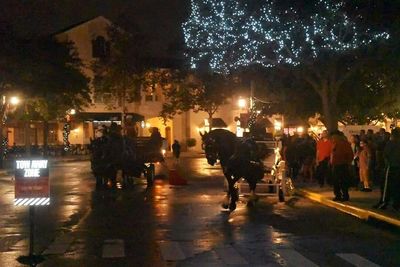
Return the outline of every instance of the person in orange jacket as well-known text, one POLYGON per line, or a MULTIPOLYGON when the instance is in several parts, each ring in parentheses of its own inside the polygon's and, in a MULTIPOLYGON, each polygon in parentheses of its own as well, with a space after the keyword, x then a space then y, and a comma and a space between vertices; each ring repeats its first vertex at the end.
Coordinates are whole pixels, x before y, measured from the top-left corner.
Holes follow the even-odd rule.
POLYGON ((331 133, 332 146, 332 150, 330 162, 332 167, 332 171, 334 191, 335 198, 332 200, 337 201, 349 201, 349 196, 348 189, 350 185, 350 178, 351 180, 350 172, 350 168, 353 158, 353 152, 350 144, 347 140, 343 133, 339 131, 334 131, 336 132, 331 133))

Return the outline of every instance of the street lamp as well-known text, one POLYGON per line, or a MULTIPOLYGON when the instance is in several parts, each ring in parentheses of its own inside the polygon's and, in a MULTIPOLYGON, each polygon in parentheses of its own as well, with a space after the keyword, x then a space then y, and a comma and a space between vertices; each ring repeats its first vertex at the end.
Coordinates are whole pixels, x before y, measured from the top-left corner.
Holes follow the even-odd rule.
POLYGON ((2 103, 1 112, 0 117, 1 115, 0 122, 0 168, 3 168, 3 159, 6 153, 8 144, 8 136, 7 134, 4 139, 3 135, 3 127, 7 119, 7 115, 11 110, 10 105, 13 106, 17 106, 20 101, 20 99, 16 96, 6 97, 8 96, 4 95, 2 97, 2 103))
POLYGON ((304 127, 300 126, 298 128, 297 126, 297 130, 296 128, 298 134, 303 134, 304 132, 304 127))
POLYGON ((280 131, 282 128, 282 122, 276 120, 274 123, 274 127, 276 131, 280 131))
POLYGON ((239 108, 243 109, 246 108, 247 104, 246 99, 240 98, 239 97, 238 104, 239 108))
POLYGON ((15 106, 19 104, 20 102, 20 101, 19 97, 15 96, 11 96, 13 97, 10 97, 9 102, 11 105, 15 106))

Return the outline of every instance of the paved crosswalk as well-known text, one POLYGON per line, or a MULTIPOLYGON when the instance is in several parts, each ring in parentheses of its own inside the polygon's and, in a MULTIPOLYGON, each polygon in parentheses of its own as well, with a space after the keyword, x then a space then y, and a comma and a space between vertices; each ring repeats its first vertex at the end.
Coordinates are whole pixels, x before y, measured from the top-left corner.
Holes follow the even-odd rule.
POLYGON ((311 261, 295 250, 293 249, 281 248, 283 249, 274 249, 272 253, 277 257, 281 259, 286 263, 285 266, 292 267, 298 266, 307 267, 318 267, 318 265, 311 261))
MULTIPOLYGON (((195 258, 206 259, 209 264, 217 266, 255 266, 249 260, 254 255, 244 255, 240 253, 238 249, 231 245, 228 245, 214 248, 209 251, 204 251, 196 255, 186 255, 183 248, 187 244, 180 244, 183 242, 162 242, 160 245, 162 257, 164 261, 171 262, 180 262, 179 266, 189 266, 197 266, 195 258), (212 262, 210 262, 210 258, 214 258, 212 262), (207 252, 208 256, 204 256, 207 252)), ((267 266, 308 267, 313 267, 324 266, 324 263, 319 264, 308 258, 293 248, 267 248, 265 251, 265 255, 273 255, 269 261, 265 261, 265 264, 256 266, 267 266)), ((351 265, 358 267, 380 267, 377 264, 355 253, 336 253, 337 260, 341 260, 351 265)))
POLYGON ((62 254, 66 253, 68 249, 71 245, 74 239, 75 238, 71 235, 65 234, 67 235, 63 235, 59 236, 47 247, 42 254, 45 255, 53 255, 62 254))
MULTIPOLYGON (((326 263, 320 261, 322 259, 311 259, 302 252, 290 247, 269 247, 264 249, 263 255, 262 259, 254 259, 255 255, 260 256, 258 253, 252 253, 251 248, 247 248, 243 245, 225 244, 207 248, 197 248, 195 242, 181 241, 159 241, 158 244, 162 260, 168 265, 168 263, 178 263, 178 266, 201 266, 201 263, 207 262, 207 266, 284 266, 290 267, 293 266, 312 267, 325 266, 326 263)), ((101 248, 98 254, 102 259, 123 259, 131 256, 126 251, 125 239, 105 239, 99 244, 95 246, 101 248)), ((41 254, 52 257, 62 256, 68 252, 75 242, 80 241, 72 234, 64 234, 56 237, 41 254)), ((355 253, 332 253, 335 261, 358 267, 378 267, 380 266, 373 261, 355 253)), ((9 241, 13 238, 0 238, 0 241, 7 242, 7 247, 11 250, 27 250, 27 239, 23 239, 19 238, 14 238, 15 244, 11 245, 9 241)), ((2 252, 6 252, 4 247, 2 252)))
POLYGON ((360 267, 378 267, 380 266, 358 255, 353 253, 349 254, 338 253, 336 255, 355 266, 360 267))

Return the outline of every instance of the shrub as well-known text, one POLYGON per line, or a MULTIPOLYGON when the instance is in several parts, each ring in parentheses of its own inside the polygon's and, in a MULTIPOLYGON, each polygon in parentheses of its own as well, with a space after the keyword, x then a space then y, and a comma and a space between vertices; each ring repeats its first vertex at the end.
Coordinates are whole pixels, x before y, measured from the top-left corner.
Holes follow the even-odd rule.
POLYGON ((190 139, 187 139, 186 143, 188 147, 192 147, 196 146, 196 139, 192 138, 188 138, 190 139))

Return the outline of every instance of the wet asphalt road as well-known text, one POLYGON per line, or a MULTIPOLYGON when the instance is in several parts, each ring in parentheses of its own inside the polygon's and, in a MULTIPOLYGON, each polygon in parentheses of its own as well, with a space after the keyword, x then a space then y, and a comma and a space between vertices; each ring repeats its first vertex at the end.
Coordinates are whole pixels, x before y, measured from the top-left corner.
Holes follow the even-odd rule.
MULTIPOLYGON (((230 213, 220 208, 220 203, 224 195, 223 178, 218 167, 210 167, 203 158, 185 158, 180 163, 182 175, 189 180, 189 185, 181 187, 171 187, 166 180, 159 179, 152 189, 147 190, 144 181, 137 180, 138 184, 133 188, 124 188, 112 190, 94 190, 94 182, 91 176, 88 162, 58 163, 51 168, 51 187, 52 203, 50 207, 36 208, 36 252, 45 255, 47 260, 39 266, 342 266, 354 266, 356 260, 360 266, 400 266, 400 234, 394 230, 367 224, 349 216, 300 198, 288 198, 285 203, 279 203, 275 197, 261 198, 256 207, 246 208, 246 199, 242 197, 236 212, 230 213)), ((9 177, 1 177, 0 182, 0 266, 20 266, 15 259, 27 253, 28 219, 27 208, 13 206, 13 183, 9 177)), ((158 166, 159 173, 168 173, 162 166, 158 166)))

